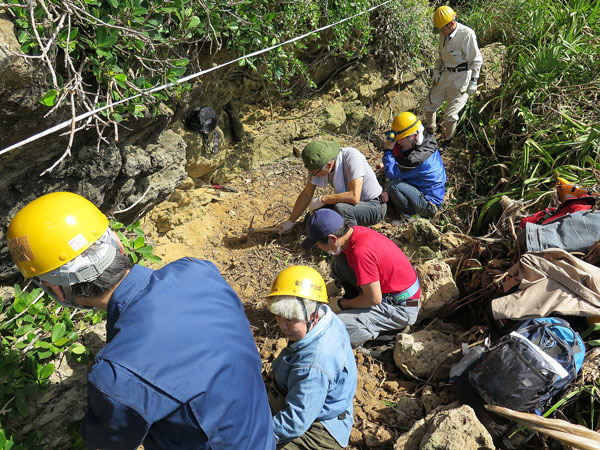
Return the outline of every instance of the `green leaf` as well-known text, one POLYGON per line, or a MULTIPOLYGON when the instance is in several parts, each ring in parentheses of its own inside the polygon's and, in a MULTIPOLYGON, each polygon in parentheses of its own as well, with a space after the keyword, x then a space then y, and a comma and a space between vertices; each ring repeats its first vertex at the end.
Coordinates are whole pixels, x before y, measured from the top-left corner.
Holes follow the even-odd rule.
POLYGON ((121 82, 125 82, 127 80, 127 76, 125 74, 121 73, 116 73, 118 74, 114 74, 113 77, 114 79, 121 82))
POLYGON ((96 35, 97 44, 98 48, 109 48, 113 46, 117 42, 118 32, 115 30, 110 30, 105 27, 98 27, 96 35))
POLYGON ((41 370, 39 371, 38 376, 39 379, 46 379, 48 378, 54 373, 55 369, 54 364, 50 363, 43 366, 41 370))
POLYGON ((139 249, 145 245, 145 238, 142 236, 138 236, 135 240, 133 246, 135 250, 139 249))
POLYGON ((58 322, 53 326, 52 330, 51 337, 53 343, 54 343, 59 339, 64 336, 64 335, 66 331, 66 326, 62 322, 58 322))
POLYGON ((600 346, 600 340, 590 340, 592 341, 587 341, 586 344, 592 346, 600 346))
POLYGON ((37 354, 39 359, 44 359, 54 355, 54 353, 50 351, 45 351, 41 352, 39 350, 37 354))
POLYGON ((57 98, 57 96, 58 92, 54 89, 50 89, 40 100, 40 101, 43 105, 48 106, 50 107, 55 105, 57 98))
POLYGON ((154 263, 158 263, 162 261, 162 260, 163 259, 156 255, 149 255, 145 258, 149 261, 148 262, 154 263))
POLYGON ((60 347, 66 344, 69 340, 69 338, 67 337, 61 337, 63 338, 56 339, 54 342, 55 345, 59 347, 60 347))
POLYGON ((119 8, 119 4, 118 0, 106 0, 113 8, 117 9, 119 8))
POLYGON ((16 313, 20 313, 27 309, 28 305, 28 303, 25 299, 21 298, 19 298, 14 302, 13 307, 16 313))
POLYGON ((78 344, 76 344, 72 347, 71 347, 70 351, 74 354, 80 355, 85 353, 86 351, 86 347, 82 345, 78 344))
POLYGON ((187 27, 188 29, 195 28, 200 24, 200 20, 199 17, 194 15, 193 17, 192 15, 190 22, 187 27))

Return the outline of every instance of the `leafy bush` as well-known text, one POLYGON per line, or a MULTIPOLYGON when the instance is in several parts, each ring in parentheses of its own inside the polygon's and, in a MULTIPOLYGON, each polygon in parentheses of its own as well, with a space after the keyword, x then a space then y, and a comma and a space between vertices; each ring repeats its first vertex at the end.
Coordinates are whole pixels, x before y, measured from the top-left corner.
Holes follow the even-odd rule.
MULTIPOLYGON (((190 87, 190 83, 175 83, 180 77, 206 68, 218 51, 227 49, 228 59, 257 51, 366 10, 374 4, 371 0, 356 0, 352 2, 301 0, 293 2, 274 2, 267 0, 216 1, 169 0, 88 0, 84 2, 58 1, 34 2, 32 10, 20 7, 20 0, 7 0, 6 12, 13 17, 22 51, 40 58, 45 63, 51 88, 40 101, 52 109, 71 102, 77 111, 88 111, 149 90, 164 83, 173 83, 168 89, 143 95, 124 104, 113 106, 101 113, 90 126, 97 125, 101 132, 112 123, 116 123, 133 116, 139 117, 156 113, 158 102, 166 102, 173 96, 179 96, 190 87)), ((431 16, 425 0, 396 0, 371 14, 377 19, 373 25, 369 14, 361 15, 330 29, 261 55, 241 60, 239 64, 258 72, 285 93, 290 93, 293 78, 301 77, 308 86, 312 84, 308 63, 318 55, 332 54, 344 57, 359 57, 368 53, 371 41, 376 55, 383 55, 398 67, 403 67, 430 46, 429 23, 431 16)))
MULTIPOLYGON (((60 355, 66 355, 73 360, 83 364, 89 364, 91 355, 90 351, 81 341, 81 333, 90 326, 98 323, 105 318, 105 312, 92 310, 79 310, 61 306, 45 295, 42 289, 22 290, 19 285, 15 285, 15 299, 9 304, 0 300, 0 337, 2 344, 0 359, 0 450, 32 448, 38 435, 27 437, 28 448, 23 443, 16 446, 18 431, 5 426, 6 419, 11 419, 11 423, 15 423, 14 419, 28 412, 27 398, 45 388, 55 369, 54 362, 60 355)), ((141 264, 161 262, 160 258, 153 254, 153 247, 146 242, 143 230, 139 229, 139 222, 127 226, 111 220, 111 226, 119 236, 132 262, 141 264)))

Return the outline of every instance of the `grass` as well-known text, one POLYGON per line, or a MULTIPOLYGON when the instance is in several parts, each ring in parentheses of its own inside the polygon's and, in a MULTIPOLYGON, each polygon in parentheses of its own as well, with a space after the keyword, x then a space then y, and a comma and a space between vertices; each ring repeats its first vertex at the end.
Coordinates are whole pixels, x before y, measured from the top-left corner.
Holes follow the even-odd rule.
POLYGON ((507 52, 504 83, 497 93, 466 110, 467 122, 474 124, 470 132, 471 138, 482 135, 495 137, 488 141, 488 150, 498 158, 507 161, 509 176, 504 180, 488 180, 489 185, 497 187, 479 202, 482 206, 475 231, 481 233, 500 211, 494 206, 502 194, 515 199, 532 199, 544 195, 554 188, 556 174, 584 186, 599 184, 600 175, 600 69, 600 3, 592 0, 511 0, 503 3, 501 8, 497 2, 478 0, 472 4, 472 9, 465 15, 465 21, 471 25, 484 43, 498 39, 507 45, 507 52))

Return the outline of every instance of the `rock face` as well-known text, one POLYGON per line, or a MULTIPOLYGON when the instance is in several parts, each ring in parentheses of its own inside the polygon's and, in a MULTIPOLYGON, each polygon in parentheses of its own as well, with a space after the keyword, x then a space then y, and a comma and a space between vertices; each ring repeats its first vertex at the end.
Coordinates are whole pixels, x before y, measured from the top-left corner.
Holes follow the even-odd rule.
POLYGON ((411 430, 400 437, 394 445, 393 450, 495 450, 493 440, 485 428, 478 420, 472 408, 468 406, 460 406, 456 403, 438 409, 416 423, 411 430))

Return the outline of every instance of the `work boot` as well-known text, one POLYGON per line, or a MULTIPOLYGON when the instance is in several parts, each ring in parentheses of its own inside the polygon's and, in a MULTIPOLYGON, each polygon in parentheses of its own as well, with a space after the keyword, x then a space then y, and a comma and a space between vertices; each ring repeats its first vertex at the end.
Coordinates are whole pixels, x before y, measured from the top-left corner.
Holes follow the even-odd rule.
POLYGON ((437 127, 436 122, 436 112, 432 112, 432 113, 427 112, 425 115, 425 128, 432 134, 434 133, 437 127))
POLYGON ((444 139, 449 141, 450 140, 454 137, 457 125, 457 123, 455 122, 446 122, 444 125, 443 136, 444 134, 444 139))

